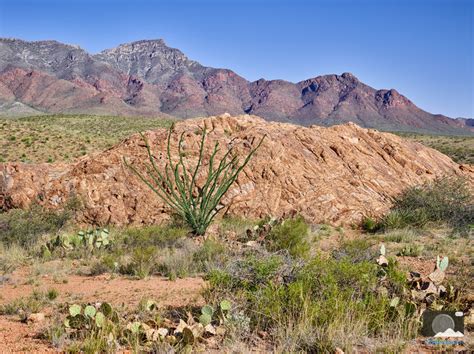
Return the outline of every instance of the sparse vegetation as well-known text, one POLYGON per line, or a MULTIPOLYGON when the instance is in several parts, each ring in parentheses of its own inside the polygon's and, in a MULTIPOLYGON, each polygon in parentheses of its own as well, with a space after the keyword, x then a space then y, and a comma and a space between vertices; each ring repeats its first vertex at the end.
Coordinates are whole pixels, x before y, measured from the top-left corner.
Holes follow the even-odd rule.
POLYGON ((267 248, 271 251, 288 250, 289 254, 294 257, 306 257, 309 255, 310 247, 307 239, 309 227, 308 226, 302 217, 299 217, 286 220, 272 228, 266 238, 267 248))
POLYGON ((410 133, 396 133, 411 140, 416 141, 422 144, 435 149, 452 158, 455 162, 467 164, 474 164, 474 136, 453 136, 433 135, 410 133))
POLYGON ((410 317, 399 317, 391 315, 390 301, 388 297, 373 291, 379 282, 378 269, 374 263, 368 261, 354 262, 345 257, 339 260, 320 255, 305 263, 296 262, 289 256, 270 254, 260 254, 247 256, 229 264, 227 268, 211 272, 208 277, 210 285, 208 292, 210 299, 233 297, 249 318, 251 330, 268 333, 277 348, 283 352, 333 352, 337 346, 345 350, 353 348, 366 336, 376 336, 394 329, 402 331, 404 336, 412 337, 417 333, 410 317))
POLYGON ((50 302, 55 300, 57 296, 57 292, 52 293, 51 290, 47 292, 34 291, 28 296, 19 298, 9 303, 0 306, 0 315, 19 315, 21 320, 26 321, 29 315, 34 313, 38 313, 50 302))
POLYGON ((408 189, 394 200, 392 210, 378 222, 370 218, 366 218, 362 224, 363 229, 370 232, 375 232, 381 230, 403 229, 409 227, 422 228, 430 224, 446 224, 454 230, 466 234, 474 227, 474 196, 464 180, 460 178, 447 177, 437 179, 421 186, 413 187, 408 189))
MULTIPOLYGON (((45 334, 46 338, 60 350, 92 352, 129 349, 133 351, 207 350, 211 342, 219 350, 238 348, 249 351, 257 336, 276 352, 317 352, 334 351, 336 347, 350 352, 369 343, 372 351, 401 351, 417 334, 421 305, 427 301, 422 293, 412 296, 418 278, 409 277, 395 258, 428 257, 434 266, 437 254, 454 250, 447 244, 434 248, 419 247, 417 241, 427 231, 394 230, 349 240, 342 238, 336 247, 324 252, 319 249, 318 242, 324 242, 326 237, 308 242, 309 226, 297 215, 288 219, 266 219, 249 225, 248 232, 242 231, 242 221, 229 223, 226 219, 217 227, 220 237, 231 235, 237 239, 244 237, 242 242, 229 247, 214 236, 200 241, 187 237, 189 230, 174 224, 136 228, 110 229, 110 245, 82 254, 61 244, 57 247, 67 252, 53 251, 46 260, 37 250, 50 238, 42 238, 25 250, 14 243, 10 246, 23 250, 16 267, 34 261, 32 274, 27 283, 38 287, 43 276, 55 277, 59 271, 76 272, 77 262, 89 268, 84 274, 110 273, 100 281, 117 277, 129 277, 138 283, 144 278, 160 275, 172 280, 192 276, 204 276, 209 282, 204 294, 205 306, 169 309, 158 306, 159 301, 142 300, 136 309, 110 306, 98 294, 97 301, 84 303, 57 290, 68 275, 63 272, 54 285, 30 296, 3 303, 0 312, 27 321, 30 314, 43 311, 44 307, 53 307, 53 317, 45 334), (388 244, 383 250, 386 261, 376 263, 381 241, 388 244), (60 292, 67 299, 68 305, 56 303, 60 292), (252 241, 249 247, 243 244, 252 241)), ((468 286, 466 275, 455 282, 444 283, 447 293, 430 297, 431 305, 440 308, 464 308, 462 293, 468 286)), ((437 268, 446 270, 444 257, 440 257, 437 268)), ((453 255, 448 263, 465 264, 453 255)), ((66 235, 77 235, 78 231, 67 230, 66 235)), ((314 230, 327 230, 327 226, 316 226, 314 230)))
POLYGON ((98 116, 90 115, 45 115, 20 118, 0 118, 0 156, 5 161, 21 161, 35 163, 72 161, 86 154, 102 151, 114 145, 124 138, 136 132, 170 126, 173 121, 161 118, 137 117, 98 116))
POLYGON ((34 204, 25 210, 21 209, 14 209, 0 214, 0 242, 6 245, 17 244, 24 247, 29 247, 35 244, 39 240, 40 236, 47 234, 55 234, 64 227, 71 218, 80 205, 76 198, 71 198, 63 210, 56 211, 52 211, 42 208, 39 204, 34 204))
POLYGON ((4 246, 0 241, 0 275, 4 275, 13 271, 18 267, 26 264, 27 257, 27 253, 25 249, 16 244, 13 244, 9 246, 4 246))

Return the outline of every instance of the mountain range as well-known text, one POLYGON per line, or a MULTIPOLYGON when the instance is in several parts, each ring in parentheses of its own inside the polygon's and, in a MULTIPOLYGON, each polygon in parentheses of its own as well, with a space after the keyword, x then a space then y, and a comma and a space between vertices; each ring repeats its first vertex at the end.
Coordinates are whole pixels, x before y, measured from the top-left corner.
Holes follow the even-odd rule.
POLYGON ((260 116, 268 120, 287 122, 305 125, 330 125, 352 121, 361 126, 389 130, 465 134, 474 133, 474 119, 452 119, 444 115, 427 113, 394 89, 375 89, 365 84, 349 72, 338 75, 323 75, 295 83, 282 80, 266 80, 248 81, 231 70, 208 67, 187 58, 180 50, 168 47, 163 40, 143 40, 126 44, 91 55, 80 47, 53 41, 29 41, 2 38, 0 42, 0 116, 19 116, 49 113, 79 113, 117 115, 157 116, 186 118, 221 114, 225 112, 235 115, 247 113, 260 116))

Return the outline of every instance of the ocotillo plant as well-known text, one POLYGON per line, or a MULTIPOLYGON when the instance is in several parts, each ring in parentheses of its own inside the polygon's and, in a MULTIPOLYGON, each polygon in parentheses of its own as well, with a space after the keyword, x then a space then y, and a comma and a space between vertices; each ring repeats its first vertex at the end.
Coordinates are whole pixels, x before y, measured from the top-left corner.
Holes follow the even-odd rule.
POLYGON ((178 158, 176 164, 172 159, 170 146, 173 127, 168 131, 167 146, 167 162, 163 170, 159 169, 152 154, 150 146, 145 136, 141 134, 146 146, 149 163, 145 163, 146 172, 142 173, 135 167, 131 165, 124 159, 125 164, 155 193, 186 222, 195 234, 203 235, 210 224, 221 208, 220 201, 231 186, 236 180, 239 174, 248 163, 263 141, 265 137, 264 135, 260 141, 248 154, 240 166, 238 156, 232 154, 234 146, 228 149, 220 161, 216 161, 220 143, 216 142, 209 159, 206 179, 201 185, 197 185, 197 177, 203 166, 203 162, 206 134, 206 128, 203 129, 199 149, 199 155, 197 163, 194 168, 186 167, 183 155, 184 131, 181 135, 178 144, 178 158))

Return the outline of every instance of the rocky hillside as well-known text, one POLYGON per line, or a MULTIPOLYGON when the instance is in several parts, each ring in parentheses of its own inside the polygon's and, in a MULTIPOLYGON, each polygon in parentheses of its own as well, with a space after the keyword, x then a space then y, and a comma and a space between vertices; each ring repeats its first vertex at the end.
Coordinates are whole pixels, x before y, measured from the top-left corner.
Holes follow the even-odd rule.
MULTIPOLYGON (((409 186, 417 185, 443 175, 462 175, 474 184, 474 170, 472 166, 455 164, 451 159, 437 151, 388 133, 361 128, 352 123, 327 128, 314 126, 309 128, 285 123, 271 123, 257 117, 246 115, 234 117, 223 115, 201 119, 191 119, 176 124, 173 142, 172 156, 177 157, 176 145, 178 137, 184 132, 186 161, 192 165, 196 162, 201 129, 205 126, 209 132, 207 146, 209 150, 217 140, 222 146, 235 145, 238 152, 245 154, 263 135, 267 135, 261 147, 224 199, 225 213, 247 217, 280 216, 285 213, 298 212, 312 222, 326 222, 347 224, 359 221, 366 215, 379 216, 390 208, 391 198, 409 186)), ((123 157, 138 168, 147 156, 145 147, 139 135, 134 135, 114 147, 101 153, 85 157, 73 164, 0 164, 0 209, 25 207, 35 200, 49 207, 60 207, 70 196, 78 195, 86 207, 79 216, 79 221, 91 224, 137 224, 158 222, 169 217, 169 209, 123 164, 123 157)), ((164 169, 167 129, 146 132, 159 166, 164 169)), ((197 177, 202 182, 204 174, 197 177)))
POLYGON ((268 120, 310 125, 331 125, 352 121, 362 126, 390 130, 401 130, 452 133, 463 133, 474 132, 474 127, 465 120, 454 120, 442 115, 434 115, 422 110, 395 90, 377 90, 361 82, 350 73, 320 76, 296 83, 279 80, 259 80, 251 83, 230 70, 206 67, 189 59, 178 49, 170 48, 161 40, 146 40, 126 44, 92 55, 78 47, 51 41, 28 42, 16 39, 0 39, 0 114, 15 115, 37 114, 42 112, 55 113, 92 113, 124 115, 166 115, 185 118, 220 114, 227 112, 236 115, 245 113, 258 115, 268 120))

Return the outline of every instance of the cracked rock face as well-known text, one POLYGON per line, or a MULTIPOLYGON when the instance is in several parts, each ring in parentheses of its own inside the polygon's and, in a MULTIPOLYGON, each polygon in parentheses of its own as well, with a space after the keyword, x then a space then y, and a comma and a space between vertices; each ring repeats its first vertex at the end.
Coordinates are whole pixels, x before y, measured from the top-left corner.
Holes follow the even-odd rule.
MULTIPOLYGON (((348 224, 360 221, 363 216, 380 216, 390 208, 391 198, 410 186, 418 185, 445 175, 463 176, 474 186, 474 169, 467 165, 459 165, 440 152, 390 134, 362 128, 352 123, 326 128, 314 126, 309 128, 282 123, 270 123, 260 118, 248 115, 233 117, 224 115, 207 118, 187 120, 176 124, 172 139, 172 156, 177 157, 176 143, 181 133, 185 134, 185 162, 193 167, 197 160, 200 131, 205 126, 208 132, 203 173, 197 176, 200 184, 204 181, 209 154, 216 141, 221 145, 220 157, 229 145, 234 145, 238 153, 245 156, 264 134, 266 137, 261 147, 223 199, 224 213, 245 217, 279 216, 294 212, 300 213, 310 222, 329 222, 335 224, 348 224)), ((36 199, 46 207, 57 208, 62 206, 71 195, 78 195, 86 207, 78 216, 78 221, 83 223, 124 225, 157 223, 169 218, 170 210, 122 163, 124 158, 138 168, 148 156, 141 137, 137 134, 104 152, 85 157, 73 164, 0 164, 0 207, 4 209, 17 207, 24 208, 36 199)), ((167 130, 159 129, 145 133, 160 169, 165 167, 167 130)))

